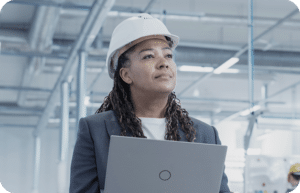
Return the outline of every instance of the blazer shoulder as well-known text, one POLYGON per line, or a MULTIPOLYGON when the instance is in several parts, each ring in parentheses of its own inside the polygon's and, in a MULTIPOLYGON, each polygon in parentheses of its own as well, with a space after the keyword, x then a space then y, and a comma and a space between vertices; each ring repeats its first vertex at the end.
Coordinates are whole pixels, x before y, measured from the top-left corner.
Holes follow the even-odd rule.
POLYGON ((106 111, 99 113, 95 114, 84 117, 84 118, 87 122, 94 121, 98 121, 107 120, 111 119, 114 113, 113 114, 113 110, 108 110, 110 111, 106 111))
POLYGON ((107 121, 116 121, 116 119, 113 110, 108 110, 110 111, 107 111, 91 115, 87 116, 83 118, 87 123, 87 124, 91 130, 92 129, 96 127, 99 127, 104 126, 106 120, 107 121))
POLYGON ((215 143, 215 132, 214 128, 210 125, 200 120, 193 117, 190 117, 194 124, 193 127, 195 128, 196 132, 196 139, 195 141, 203 143, 215 143))
POLYGON ((212 126, 200 120, 193 117, 190 117, 194 124, 194 127, 195 125, 198 129, 203 130, 209 130, 213 131, 213 130, 212 126))

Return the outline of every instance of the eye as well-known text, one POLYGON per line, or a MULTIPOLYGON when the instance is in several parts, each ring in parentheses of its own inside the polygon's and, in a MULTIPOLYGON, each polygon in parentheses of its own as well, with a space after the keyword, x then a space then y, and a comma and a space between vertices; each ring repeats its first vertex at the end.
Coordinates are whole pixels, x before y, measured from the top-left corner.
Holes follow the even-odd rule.
MULTIPOLYGON (((148 59, 149 56, 155 57, 152 55, 147 55, 142 59, 148 59)), ((168 54, 166 55, 170 58, 173 58, 173 54, 168 54)))
POLYGON ((147 59, 149 57, 147 56, 152 56, 153 58, 153 55, 148 55, 146 56, 142 59, 147 59))

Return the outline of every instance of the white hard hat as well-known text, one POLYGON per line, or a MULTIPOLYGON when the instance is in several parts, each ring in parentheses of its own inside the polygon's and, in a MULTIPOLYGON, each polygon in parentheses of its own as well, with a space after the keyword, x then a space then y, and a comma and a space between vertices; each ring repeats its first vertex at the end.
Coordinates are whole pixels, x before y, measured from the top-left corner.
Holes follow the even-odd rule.
POLYGON ((173 42, 172 50, 177 47, 179 41, 179 37, 170 33, 164 24, 159 20, 146 13, 142 13, 137 16, 129 18, 123 21, 118 25, 117 25, 112 34, 107 56, 106 61, 106 65, 108 68, 108 72, 111 79, 114 79, 114 74, 118 64, 118 57, 131 47, 144 40, 154 38, 158 38, 166 40, 164 36, 170 37, 173 42))

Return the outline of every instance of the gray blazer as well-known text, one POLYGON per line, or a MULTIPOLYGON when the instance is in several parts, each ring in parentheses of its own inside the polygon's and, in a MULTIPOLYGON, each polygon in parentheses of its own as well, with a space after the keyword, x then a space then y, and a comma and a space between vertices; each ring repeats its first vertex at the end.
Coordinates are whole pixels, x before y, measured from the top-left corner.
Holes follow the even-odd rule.
MULTIPOLYGON (((72 158, 70 177, 70 182, 69 193, 100 193, 100 189, 104 189, 109 145, 111 135, 121 135, 121 128, 113 110, 111 110, 85 117, 80 119, 76 142, 72 158)), ((196 130, 196 138, 195 142, 202 143, 217 144, 221 144, 217 130, 212 126, 210 126, 203 122, 192 117, 190 117, 194 123, 194 127, 196 130)), ((230 191, 228 185, 228 179, 223 170, 223 175, 219 193, 229 193, 230 191)), ((181 141, 187 141, 185 134, 181 129, 180 124, 178 122, 179 133, 181 137, 181 141)), ((133 134, 128 133, 129 137, 133 134)))

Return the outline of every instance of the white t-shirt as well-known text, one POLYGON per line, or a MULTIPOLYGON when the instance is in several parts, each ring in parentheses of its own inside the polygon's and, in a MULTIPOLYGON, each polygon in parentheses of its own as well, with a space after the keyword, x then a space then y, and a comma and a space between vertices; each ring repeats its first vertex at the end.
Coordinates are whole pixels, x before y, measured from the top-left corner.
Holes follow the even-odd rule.
MULTIPOLYGON (((144 133, 144 135, 148 138, 146 139, 164 140, 165 133, 166 129, 166 118, 150 118, 138 117, 141 119, 142 125, 142 129, 144 133)), ((100 193, 104 193, 104 189, 100 189, 100 193)))
POLYGON ((144 134, 147 138, 148 139, 164 140, 165 133, 166 129, 166 118, 148 118, 138 117, 141 119, 142 123, 142 129, 144 133, 144 134))

